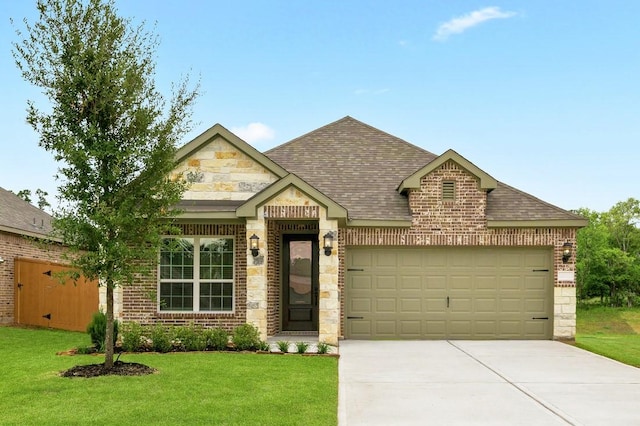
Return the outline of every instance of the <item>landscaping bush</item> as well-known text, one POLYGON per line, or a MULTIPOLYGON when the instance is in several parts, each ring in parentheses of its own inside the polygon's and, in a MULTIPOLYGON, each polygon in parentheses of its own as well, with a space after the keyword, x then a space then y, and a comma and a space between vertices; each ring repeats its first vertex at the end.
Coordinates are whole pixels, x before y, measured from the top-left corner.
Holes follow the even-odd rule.
MULTIPOLYGON (((103 352, 105 347, 106 332, 107 318, 105 312, 99 311, 94 313, 91 321, 87 327, 87 332, 90 336, 92 342, 98 351, 103 352)), ((119 327, 119 322, 114 319, 114 326, 113 341, 115 346, 118 337, 119 327)))
POLYGON ((276 344, 279 350, 283 353, 287 353, 289 349, 290 342, 288 341, 278 341, 276 344))
POLYGON ((127 352, 140 352, 143 348, 143 328, 139 323, 135 322, 131 322, 123 324, 122 341, 122 349, 127 352))
POLYGON ((226 349, 229 341, 229 336, 226 330, 219 328, 208 329, 204 331, 206 342, 206 346, 211 349, 220 351, 226 349))
POLYGON ((233 330, 233 342, 237 350, 255 350, 259 347, 260 343, 259 333, 258 329, 254 326, 250 324, 244 324, 237 327, 233 330))
POLYGON ((206 349, 207 343, 202 326, 196 326, 192 324, 188 326, 176 327, 174 330, 174 339, 175 343, 179 342, 178 349, 186 351, 202 351, 206 349))
POLYGON ((306 342, 302 341, 296 343, 296 347, 298 355, 299 354, 304 354, 307 350, 309 346, 310 345, 306 342))
POLYGON ((323 342, 318 342, 317 347, 317 353, 320 354, 327 354, 329 349, 329 345, 327 343, 323 342))
POLYGON ((169 336, 169 331, 160 324, 158 324, 148 329, 148 333, 151 340, 152 350, 157 352, 164 353, 169 352, 172 348, 171 340, 169 336))

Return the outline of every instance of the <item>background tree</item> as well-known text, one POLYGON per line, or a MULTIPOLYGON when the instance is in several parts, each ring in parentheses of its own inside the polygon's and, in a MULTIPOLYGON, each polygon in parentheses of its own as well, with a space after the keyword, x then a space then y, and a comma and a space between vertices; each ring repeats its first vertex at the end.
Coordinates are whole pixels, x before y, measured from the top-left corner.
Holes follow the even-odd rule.
POLYGON ((86 277, 99 280, 107 295, 107 330, 105 342, 105 368, 113 368, 113 291, 116 286, 132 283, 136 274, 144 272, 144 265, 155 259, 162 234, 171 232, 169 217, 178 213, 173 209, 185 188, 181 180, 168 180, 169 173, 174 167, 175 143, 190 127, 191 108, 197 95, 197 89, 189 89, 187 78, 175 87, 169 106, 156 88, 154 80, 155 63, 152 56, 158 46, 157 36, 144 30, 143 25, 133 26, 130 20, 118 16, 112 0, 38 0, 39 19, 33 25, 25 20, 26 32, 16 31, 21 40, 14 44, 13 55, 24 79, 42 89, 50 102, 45 110, 36 108, 33 102, 28 103, 27 120, 40 135, 40 145, 52 153, 61 166, 58 175, 61 206, 55 212, 55 228, 71 251, 71 261, 86 277))
POLYGON ((578 231, 577 242, 577 273, 578 297, 583 300, 598 296, 602 303, 618 306, 625 304, 631 306, 640 302, 640 230, 637 225, 640 221, 640 201, 631 198, 615 205, 607 212, 600 213, 581 208, 578 213, 589 219, 589 226, 578 231))
MULTIPOLYGON (((48 192, 38 188, 36 191, 36 195, 38 199, 37 205, 39 209, 44 210, 48 207, 51 207, 51 205, 46 198, 49 195, 48 192)), ((19 191, 16 195, 21 198, 28 203, 32 203, 32 198, 31 200, 32 193, 30 189, 24 189, 19 191)))

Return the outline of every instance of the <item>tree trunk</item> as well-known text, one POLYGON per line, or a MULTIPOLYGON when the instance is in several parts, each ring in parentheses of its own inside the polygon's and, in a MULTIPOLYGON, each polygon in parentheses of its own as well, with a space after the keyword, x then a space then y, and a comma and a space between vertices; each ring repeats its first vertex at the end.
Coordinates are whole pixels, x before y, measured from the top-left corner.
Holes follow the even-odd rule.
POLYGON ((113 310, 114 304, 114 297, 113 282, 107 282, 106 289, 107 309, 106 314, 107 318, 105 344, 105 361, 104 363, 105 369, 112 369, 114 364, 114 326, 114 314, 113 310))

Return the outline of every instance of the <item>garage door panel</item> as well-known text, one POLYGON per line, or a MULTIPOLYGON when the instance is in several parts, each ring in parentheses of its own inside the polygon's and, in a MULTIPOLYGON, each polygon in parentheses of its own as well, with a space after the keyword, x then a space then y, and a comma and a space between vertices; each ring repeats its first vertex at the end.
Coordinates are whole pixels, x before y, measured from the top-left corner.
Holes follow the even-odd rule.
POLYGON ((522 281, 522 277, 518 275, 500 275, 498 282, 498 288, 500 291, 507 290, 512 290, 519 291, 523 285, 522 281))
POLYGON ((475 298, 475 313, 485 313, 494 314, 499 311, 497 310, 498 304, 496 298, 475 298))
POLYGON ((393 275, 394 276, 388 275, 381 275, 376 277, 375 282, 375 288, 379 290, 392 289, 396 290, 397 286, 397 276, 393 275))
POLYGON ((520 298, 515 299, 505 298, 500 298, 500 307, 499 312, 507 314, 520 314, 523 310, 523 304, 520 298))
POLYGON ((371 290, 373 287, 373 277, 368 275, 362 275, 358 276, 352 276, 349 287, 353 290, 371 290))
POLYGON ((420 314, 422 311, 422 304, 420 299, 412 298, 401 298, 400 301, 400 306, 401 312, 411 313, 415 313, 420 314))
POLYGON ((350 308, 350 313, 367 313, 371 312, 372 298, 351 298, 348 303, 350 308))
POLYGON ((394 298, 377 298, 375 306, 375 312, 383 314, 388 313, 394 314, 397 312, 396 299, 394 298))
POLYGON ((400 285, 402 290, 420 290, 422 287, 422 277, 419 275, 407 275, 403 274, 400 278, 400 285))
POLYGON ((424 280, 426 284, 423 288, 427 291, 442 291, 446 290, 447 286, 447 277, 444 275, 430 275, 426 276, 424 280))
POLYGON ((375 323, 375 328, 376 334, 380 336, 380 337, 391 338, 398 336, 398 331, 396 326, 397 322, 396 320, 376 320, 375 323))
POLYGON ((493 275, 475 275, 475 286, 476 290, 487 290, 496 291, 496 283, 498 282, 498 278, 495 274, 493 275))
POLYGON ((525 309, 525 313, 546 313, 546 301, 543 299, 528 299, 524 301, 525 309))
POLYGON ((346 338, 399 338, 458 339, 523 338, 548 339, 552 337, 553 298, 551 249, 529 248, 429 248, 368 247, 364 248, 347 248, 346 303, 346 316, 356 316, 364 319, 346 319, 346 338), (548 316, 551 320, 531 320, 548 316))
POLYGON ((471 311, 473 307, 473 301, 471 298, 453 297, 450 300, 449 311, 456 313, 466 313, 471 311))
POLYGON ((473 275, 454 275, 449 277, 449 289, 454 290, 452 291, 459 290, 467 291, 473 288, 473 275))

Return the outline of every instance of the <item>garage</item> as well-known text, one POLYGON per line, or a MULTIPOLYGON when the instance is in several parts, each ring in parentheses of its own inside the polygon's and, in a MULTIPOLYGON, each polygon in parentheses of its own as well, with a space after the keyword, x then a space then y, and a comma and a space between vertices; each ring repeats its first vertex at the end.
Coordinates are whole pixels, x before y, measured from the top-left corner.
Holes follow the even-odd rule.
POLYGON ((346 259, 345 302, 345 337, 351 339, 551 339, 553 335, 553 268, 551 248, 531 247, 446 247, 410 248, 388 247, 348 247, 346 259))

